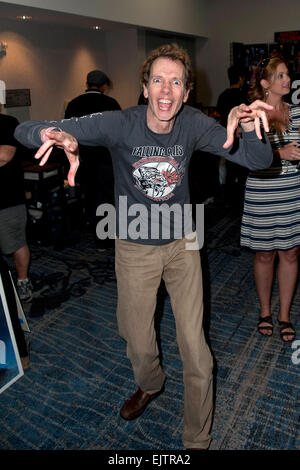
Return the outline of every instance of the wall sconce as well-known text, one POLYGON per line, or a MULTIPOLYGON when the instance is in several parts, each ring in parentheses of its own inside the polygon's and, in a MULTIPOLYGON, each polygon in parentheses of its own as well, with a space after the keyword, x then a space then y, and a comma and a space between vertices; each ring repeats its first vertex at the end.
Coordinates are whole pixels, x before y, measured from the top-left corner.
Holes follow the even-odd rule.
POLYGON ((6 55, 6 51, 8 46, 7 43, 1 41, 0 44, 0 57, 2 57, 6 55))

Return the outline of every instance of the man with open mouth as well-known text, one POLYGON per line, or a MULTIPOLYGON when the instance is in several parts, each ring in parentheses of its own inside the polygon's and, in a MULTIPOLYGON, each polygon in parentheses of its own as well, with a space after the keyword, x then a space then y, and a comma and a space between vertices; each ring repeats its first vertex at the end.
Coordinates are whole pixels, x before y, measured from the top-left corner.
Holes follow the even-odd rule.
MULTIPOLYGON (((163 231, 151 230, 151 205, 163 203, 183 215, 183 207, 189 203, 188 167, 193 151, 199 150, 218 155, 251 169, 267 168, 272 163, 272 151, 260 123, 268 131, 266 111, 273 108, 262 101, 256 101, 249 106, 243 105, 234 108, 229 115, 227 130, 198 110, 186 105, 193 83, 190 59, 186 51, 176 44, 166 44, 152 51, 144 62, 141 72, 141 81, 148 104, 119 111, 106 112, 73 119, 49 122, 43 121, 28 121, 18 127, 15 135, 23 144, 32 148, 40 147, 35 158, 41 158, 41 165, 46 162, 54 145, 63 148, 70 162, 69 182, 72 186, 79 163, 78 142, 84 145, 102 145, 109 148, 114 166, 116 214, 119 212, 119 198, 126 195, 129 209, 127 216, 120 220, 117 216, 115 260, 118 291, 117 313, 119 332, 127 343, 127 355, 131 362, 137 389, 133 395, 125 401, 120 412, 122 419, 131 420, 141 415, 154 398, 162 392, 165 381, 165 375, 159 359, 159 354, 154 325, 154 317, 158 289, 162 279, 170 296, 176 327, 177 342, 183 365, 184 397, 184 415, 183 446, 188 449, 207 449, 210 445, 213 404, 212 356, 206 342, 202 326, 203 306, 202 277, 199 248, 190 242, 198 237, 191 228, 186 230, 183 222, 180 237, 174 223, 179 217, 169 218, 169 236, 164 238, 163 231), (148 232, 143 230, 139 236, 130 236, 133 232, 125 229, 133 222, 129 211, 138 205, 142 205, 148 215, 148 232), (235 140, 234 133, 239 124, 242 129, 241 136, 235 140)), ((166 221, 161 218, 160 229, 166 221)))

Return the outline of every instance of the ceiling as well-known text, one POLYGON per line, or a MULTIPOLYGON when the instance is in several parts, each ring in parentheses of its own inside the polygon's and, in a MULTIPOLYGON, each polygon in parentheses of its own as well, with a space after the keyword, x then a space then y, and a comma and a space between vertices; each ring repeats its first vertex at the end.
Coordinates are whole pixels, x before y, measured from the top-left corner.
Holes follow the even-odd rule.
POLYGON ((17 19, 17 16, 31 16, 30 22, 39 23, 43 23, 61 25, 72 27, 88 29, 92 28, 96 26, 100 27, 101 31, 117 31, 125 28, 128 29, 134 26, 115 22, 114 22, 83 16, 42 9, 19 5, 12 4, 4 2, 0 2, 0 19, 25 22, 21 19, 17 19))

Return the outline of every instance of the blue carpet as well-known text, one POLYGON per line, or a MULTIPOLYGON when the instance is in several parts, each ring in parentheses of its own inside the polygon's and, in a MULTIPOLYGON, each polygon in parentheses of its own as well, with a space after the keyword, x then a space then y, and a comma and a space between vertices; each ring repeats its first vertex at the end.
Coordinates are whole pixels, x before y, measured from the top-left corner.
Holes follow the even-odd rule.
MULTIPOLYGON (((163 364, 167 378, 164 393, 154 400, 141 417, 133 422, 126 422, 119 417, 119 409, 123 402, 135 389, 130 363, 126 357, 125 343, 118 335, 115 310, 117 298, 113 250, 103 253, 96 252, 92 236, 84 234, 63 247, 49 247, 31 246, 32 259, 31 273, 35 289, 33 302, 25 308, 31 331, 31 366, 22 378, 0 395, 0 449, 13 450, 182 450, 181 438, 183 427, 183 391, 181 363, 175 338, 175 326, 169 300, 162 286, 158 298, 157 321, 163 364)), ((252 450, 299 449, 299 365, 293 364, 291 344, 282 344, 277 325, 272 338, 265 339, 256 332, 258 305, 252 270, 253 254, 239 249, 239 218, 213 208, 206 212, 206 244, 202 254, 206 291, 206 332, 215 360, 215 409, 211 450, 252 450)), ((292 320, 299 332, 300 293, 298 288, 292 308, 292 320)), ((278 309, 278 294, 275 286, 273 298, 274 315, 278 309)))

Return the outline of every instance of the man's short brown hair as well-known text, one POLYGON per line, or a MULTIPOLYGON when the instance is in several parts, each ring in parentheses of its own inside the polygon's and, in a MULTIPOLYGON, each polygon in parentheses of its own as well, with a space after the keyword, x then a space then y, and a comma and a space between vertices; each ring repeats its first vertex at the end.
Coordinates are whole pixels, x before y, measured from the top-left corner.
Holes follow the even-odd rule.
POLYGON ((151 51, 147 58, 143 64, 141 70, 141 84, 146 86, 148 85, 151 67, 154 61, 159 58, 163 57, 168 58, 175 61, 179 61, 183 64, 185 76, 184 75, 185 83, 184 82, 186 91, 191 90, 193 86, 193 76, 190 58, 186 50, 181 47, 175 43, 163 45, 151 51))

